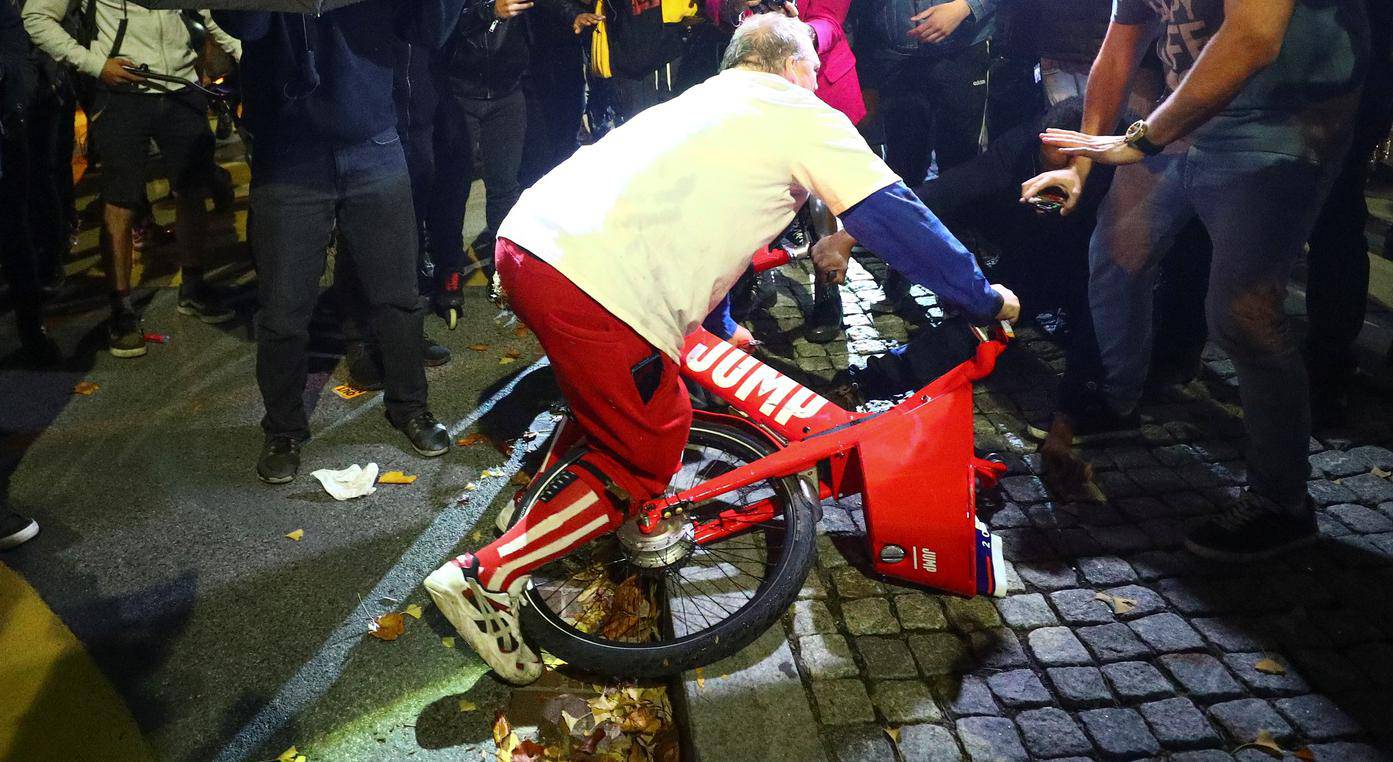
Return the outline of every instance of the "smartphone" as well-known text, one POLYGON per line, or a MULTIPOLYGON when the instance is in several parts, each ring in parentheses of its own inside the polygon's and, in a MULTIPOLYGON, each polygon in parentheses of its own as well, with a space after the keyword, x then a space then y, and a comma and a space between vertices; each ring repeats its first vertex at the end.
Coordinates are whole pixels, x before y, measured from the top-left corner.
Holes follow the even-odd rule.
POLYGON ((1054 187, 1044 189, 1040 194, 1027 199, 1027 203, 1034 207, 1038 212, 1046 214, 1060 211, 1068 197, 1061 188, 1054 187))

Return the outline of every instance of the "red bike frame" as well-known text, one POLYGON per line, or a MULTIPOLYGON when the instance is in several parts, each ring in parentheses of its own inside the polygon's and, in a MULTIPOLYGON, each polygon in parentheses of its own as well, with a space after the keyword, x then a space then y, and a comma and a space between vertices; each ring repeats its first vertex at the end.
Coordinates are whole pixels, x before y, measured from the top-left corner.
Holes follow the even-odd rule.
MULTIPOLYGON (((1004 465, 974 456, 972 382, 989 375, 1011 335, 1005 324, 990 336, 984 333, 975 355, 886 412, 872 414, 849 412, 702 328, 686 338, 682 376, 726 401, 741 416, 724 416, 698 410, 697 416, 739 419, 779 448, 777 452, 681 492, 651 500, 640 507, 637 518, 641 530, 658 527, 660 521, 732 491, 764 480, 816 473, 817 499, 861 495, 873 566, 880 574, 968 596, 977 595, 975 498, 977 486, 990 487, 1005 471, 1004 465)), ((732 509, 696 524, 696 540, 705 545, 775 518, 773 500, 732 509)), ((756 256, 757 270, 787 262, 787 255, 777 250, 756 256)))

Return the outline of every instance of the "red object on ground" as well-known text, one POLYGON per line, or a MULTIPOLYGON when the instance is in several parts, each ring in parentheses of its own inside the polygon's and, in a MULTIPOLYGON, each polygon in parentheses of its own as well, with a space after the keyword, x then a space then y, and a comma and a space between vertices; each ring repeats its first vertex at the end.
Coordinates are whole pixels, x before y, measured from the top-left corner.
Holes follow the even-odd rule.
POLYGON ((146 332, 142 335, 146 342, 161 344, 167 344, 171 337, 167 334, 155 332, 146 332))

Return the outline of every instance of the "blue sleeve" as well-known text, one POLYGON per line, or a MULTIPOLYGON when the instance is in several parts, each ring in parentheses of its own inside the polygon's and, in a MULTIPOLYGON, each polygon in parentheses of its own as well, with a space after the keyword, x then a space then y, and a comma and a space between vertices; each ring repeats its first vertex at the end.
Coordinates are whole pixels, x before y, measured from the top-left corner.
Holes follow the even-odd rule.
POLYGON ((962 245, 902 182, 896 182, 870 195, 840 216, 848 233, 859 242, 913 282, 930 290, 946 303, 960 310, 975 324, 990 323, 1001 310, 1003 299, 991 287, 972 254, 962 245))
POLYGON ((980 22, 995 11, 997 4, 997 0, 966 0, 973 18, 975 21, 980 22))
POLYGON ((728 293, 713 309, 709 315, 703 320, 702 326, 707 330, 723 339, 730 339, 734 334, 738 326, 731 314, 731 299, 728 293))

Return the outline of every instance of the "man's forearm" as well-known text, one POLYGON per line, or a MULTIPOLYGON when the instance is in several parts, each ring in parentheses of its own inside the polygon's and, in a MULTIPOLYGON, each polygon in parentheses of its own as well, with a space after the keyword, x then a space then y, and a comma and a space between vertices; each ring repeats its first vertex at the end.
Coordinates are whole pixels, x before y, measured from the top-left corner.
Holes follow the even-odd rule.
MULTIPOLYGON (((1112 133, 1123 112, 1132 83, 1143 55, 1152 38, 1153 29, 1149 26, 1112 23, 1109 27, 1102 46, 1091 68, 1085 93, 1083 116, 1080 131, 1091 135, 1103 135, 1112 133)), ((1072 162, 1085 178, 1092 167, 1092 160, 1077 156, 1072 162)))
POLYGON ((106 56, 83 47, 62 27, 61 22, 67 11, 67 0, 29 0, 22 13, 24 27, 35 46, 54 59, 72 65, 83 73, 93 77, 99 77, 106 62, 106 56))
POLYGON ((1253 75, 1270 65, 1279 53, 1294 6, 1294 0, 1278 0, 1263 4, 1260 11, 1252 0, 1228 0, 1225 4, 1225 21, 1208 43, 1177 89, 1148 117, 1148 139, 1157 144, 1169 143, 1185 136, 1217 114, 1239 93, 1253 75))

